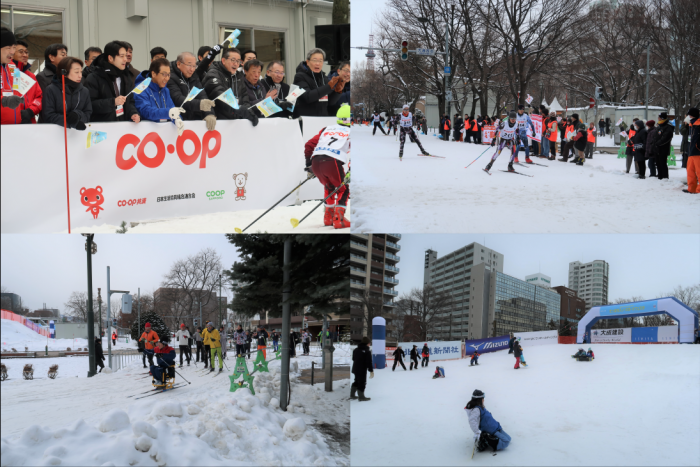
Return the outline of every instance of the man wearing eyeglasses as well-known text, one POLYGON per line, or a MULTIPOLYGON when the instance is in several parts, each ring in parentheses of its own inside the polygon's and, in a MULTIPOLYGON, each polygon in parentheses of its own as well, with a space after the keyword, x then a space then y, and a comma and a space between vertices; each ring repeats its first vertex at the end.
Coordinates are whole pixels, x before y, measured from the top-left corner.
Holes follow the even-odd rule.
MULTIPOLYGON (((197 120, 205 120, 208 131, 214 131, 216 123, 216 118, 212 109, 215 105, 214 101, 210 100, 203 88, 203 86, 195 72, 197 65, 195 55, 189 52, 182 52, 177 57, 176 61, 170 62, 170 79, 167 84, 168 89, 173 102, 177 107, 183 107, 186 112, 183 119, 188 121, 197 120), (188 102, 183 105, 189 93, 195 87, 202 90, 194 99, 188 102)), ((223 102, 219 105, 226 105, 223 102)))
MULTIPOLYGON (((25 93, 23 102, 15 109, 3 108, 2 113, 2 124, 17 124, 36 123, 35 116, 40 114, 42 107, 42 91, 39 85, 35 84, 25 93)), ((16 47, 12 59, 9 63, 13 63, 17 68, 35 81, 37 81, 35 75, 29 70, 30 66, 28 62, 29 57, 28 44, 22 40, 16 40, 16 47)), ((13 95, 22 96, 18 91, 13 91, 13 95)), ((12 68, 8 66, 5 70, 5 64, 3 64, 3 72, 12 68)), ((3 79, 7 81, 4 75, 3 79)))
POLYGON ((258 117, 253 113, 247 110, 250 104, 245 84, 245 76, 243 72, 238 70, 241 63, 241 55, 239 50, 235 48, 228 48, 223 51, 221 61, 213 63, 207 72, 203 80, 204 89, 208 97, 214 100, 229 89, 231 89, 238 102, 240 109, 235 109, 222 102, 214 107, 215 113, 217 119, 249 119, 255 127, 258 122, 258 117))
POLYGON ((283 111, 271 115, 271 118, 292 118, 291 109, 293 105, 285 105, 287 96, 289 95, 290 87, 287 83, 283 82, 285 75, 285 68, 283 62, 274 60, 267 64, 266 76, 262 81, 263 85, 268 93, 275 92, 270 95, 277 104, 283 107, 283 111))
MULTIPOLYGON (((148 72, 151 82, 147 88, 139 94, 135 94, 135 103, 143 119, 155 122, 164 122, 173 121, 178 129, 180 136, 184 130, 184 124, 179 116, 184 110, 175 106, 170 96, 167 84, 171 77, 170 64, 166 58, 158 58, 151 62, 148 72)), ((136 83, 137 87, 144 79, 143 72, 137 78, 136 83)))

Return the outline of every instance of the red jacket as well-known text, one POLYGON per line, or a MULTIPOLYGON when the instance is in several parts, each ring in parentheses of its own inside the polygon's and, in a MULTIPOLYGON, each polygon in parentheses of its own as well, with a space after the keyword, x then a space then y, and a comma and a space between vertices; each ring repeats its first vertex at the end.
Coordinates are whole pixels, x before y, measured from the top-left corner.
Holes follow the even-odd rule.
POLYGON ((310 159, 315 149, 318 144, 319 139, 323 132, 325 131, 326 127, 324 127, 318 134, 310 139, 305 145, 305 150, 304 152, 307 163, 307 167, 311 165, 310 159))
MULTIPOLYGON (((34 86, 28 90, 24 97, 25 103, 20 105, 17 109, 13 110, 5 107, 1 107, 0 118, 0 124, 20 124, 22 120, 21 115, 21 110, 31 109, 35 116, 40 114, 42 107, 42 91, 37 82, 34 86)), ((14 95, 21 96, 18 90, 12 91, 13 78, 6 65, 2 65, 2 87, 3 97, 5 92, 13 92, 14 95)), ((19 69, 31 78, 36 81, 36 77, 32 72, 28 71, 28 67, 24 69, 23 65, 18 64, 19 69)), ((36 123, 36 119, 32 119, 29 123, 36 123)), ((13 65, 18 63, 13 61, 13 65)))

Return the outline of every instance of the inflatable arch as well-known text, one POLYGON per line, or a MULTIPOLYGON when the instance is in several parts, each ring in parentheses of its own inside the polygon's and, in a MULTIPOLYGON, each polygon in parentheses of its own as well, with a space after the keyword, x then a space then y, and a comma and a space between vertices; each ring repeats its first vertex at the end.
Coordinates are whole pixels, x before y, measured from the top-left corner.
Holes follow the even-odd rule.
POLYGON ((591 337, 591 327, 598 321, 602 319, 613 319, 655 315, 660 314, 666 314, 679 322, 679 343, 694 343, 694 332, 698 327, 699 320, 698 313, 674 297, 667 297, 652 300, 596 307, 591 308, 588 312, 578 323, 577 343, 583 343, 584 333, 591 337))

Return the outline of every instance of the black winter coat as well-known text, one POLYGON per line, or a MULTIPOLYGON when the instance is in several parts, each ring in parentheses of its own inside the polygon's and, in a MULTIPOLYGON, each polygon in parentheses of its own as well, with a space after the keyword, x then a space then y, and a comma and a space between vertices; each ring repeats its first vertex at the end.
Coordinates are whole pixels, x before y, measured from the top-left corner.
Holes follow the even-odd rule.
POLYGON ((516 339, 517 338, 513 337, 509 339, 509 350, 513 350, 514 346, 514 343, 516 339))
POLYGON ((574 142, 574 148, 581 151, 584 151, 586 146, 587 140, 587 131, 584 129, 578 129, 577 132, 578 139, 574 142))
POLYGON ((514 353, 515 357, 521 357, 522 355, 522 350, 521 346, 517 343, 514 343, 513 350, 514 348, 514 353))
POLYGON ((329 106, 335 105, 341 96, 333 90, 328 83, 329 79, 323 72, 317 73, 313 73, 306 64, 306 62, 301 62, 297 67, 293 82, 296 85, 304 89, 306 91, 297 99, 294 111, 294 117, 305 116, 329 116, 329 106), (319 101, 325 96, 329 97, 327 101, 319 101))
POLYGON ((357 348, 353 350, 353 354, 352 359, 353 360, 352 373, 358 375, 365 375, 367 371, 373 372, 373 365, 371 352, 367 344, 360 343, 357 348))
POLYGON ((656 138, 657 134, 654 127, 647 130, 647 135, 646 148, 645 159, 647 160, 655 157, 655 149, 654 145, 656 138))
POLYGON ((403 361, 403 355, 404 357, 403 350, 398 348, 392 354, 397 361, 403 361))
POLYGON ((264 330, 256 332, 253 336, 253 337, 257 339, 257 345, 262 346, 266 346, 267 342, 267 338, 269 338, 269 334, 264 330))
POLYGON ((666 121, 658 126, 655 130, 657 134, 655 141, 655 151, 657 156, 667 157, 670 153, 671 142, 673 138, 674 134, 674 127, 666 121))
MULTIPOLYGON (((191 121, 194 120, 201 120, 207 115, 214 115, 214 111, 204 112, 200 110, 200 104, 202 99, 209 99, 203 86, 195 72, 190 78, 185 78, 181 71, 177 68, 176 61, 171 61, 171 77, 167 84, 171 98, 174 104, 179 107, 182 106, 186 112, 180 116, 185 120, 191 121), (183 106, 183 103, 193 86, 203 90, 194 99, 188 102, 183 106)), ((228 105, 218 100, 216 106, 221 105, 226 106, 228 105)))
MULTIPOLYGON (((109 63, 106 55, 102 54, 95 59, 92 66, 93 70, 88 76, 83 84, 89 91, 92 104, 93 113, 91 119, 92 122, 105 122, 130 121, 133 115, 140 115, 135 105, 133 94, 128 96, 123 107, 124 112, 121 116, 117 117, 116 112, 116 106, 114 101, 117 96, 115 89, 116 80, 113 80, 107 71, 115 68, 109 63)), ((119 95, 124 96, 134 89, 134 78, 129 72, 120 73, 121 83, 119 90, 119 95)))
MULTIPOLYGON (((42 98, 42 110, 41 115, 43 123, 51 123, 63 126, 64 124, 62 83, 59 80, 57 75, 54 75, 54 79, 44 92, 42 98)), ((72 89, 68 85, 68 79, 66 79, 66 110, 69 116, 74 111, 79 117, 79 121, 85 124, 89 123, 92 112, 92 108, 89 91, 80 82, 72 89)), ((75 128, 75 124, 73 125, 68 124, 68 128, 75 128)))
POLYGON ((46 89, 52 82, 57 70, 56 67, 47 60, 45 60, 45 66, 43 70, 35 75, 38 83, 43 93, 46 89))
POLYGON ((646 145, 648 133, 645 127, 635 133, 637 134, 632 138, 632 143, 634 146, 634 160, 637 162, 645 162, 646 145))
POLYGON ((250 83, 247 79, 244 79, 244 89, 247 94, 248 102, 248 106, 253 106, 264 100, 268 91, 264 85, 262 80, 260 80, 254 85, 250 83))
POLYGON ((216 106, 214 108, 217 119, 236 119, 245 118, 243 115, 250 105, 244 82, 245 78, 244 74, 238 70, 235 74, 231 74, 219 60, 211 65, 202 82, 205 92, 212 101, 231 88, 238 101, 240 109, 234 109, 222 101, 217 101, 216 106))
POLYGON ((418 359, 420 356, 420 354, 417 348, 412 348, 412 349, 410 352, 410 357, 413 361, 413 359, 418 359))
MULTIPOLYGON (((290 92, 290 86, 283 82, 279 83, 279 87, 277 97, 273 101, 278 104, 281 101, 286 100, 290 92)), ((265 93, 269 92, 271 89, 275 89, 278 85, 273 81, 271 77, 267 76, 262 80, 262 82, 266 90, 265 93)), ((287 109, 283 109, 282 111, 274 114, 268 118, 288 118, 293 116, 291 112, 287 109)))
POLYGON ((104 360, 104 355, 102 345, 100 340, 96 340, 95 343, 95 356, 97 360, 104 360))
POLYGON ((689 145, 689 156, 700 156, 700 118, 696 118, 691 120, 690 127, 691 137, 689 145))

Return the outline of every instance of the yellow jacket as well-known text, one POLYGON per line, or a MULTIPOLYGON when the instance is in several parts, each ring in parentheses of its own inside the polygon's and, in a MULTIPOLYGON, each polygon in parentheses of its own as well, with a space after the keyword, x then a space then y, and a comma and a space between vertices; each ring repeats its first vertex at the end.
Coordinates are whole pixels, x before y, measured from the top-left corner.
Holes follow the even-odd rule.
POLYGON ((202 331, 203 345, 207 346, 207 344, 211 348, 217 348, 221 347, 220 335, 217 329, 210 331, 206 328, 202 331))

